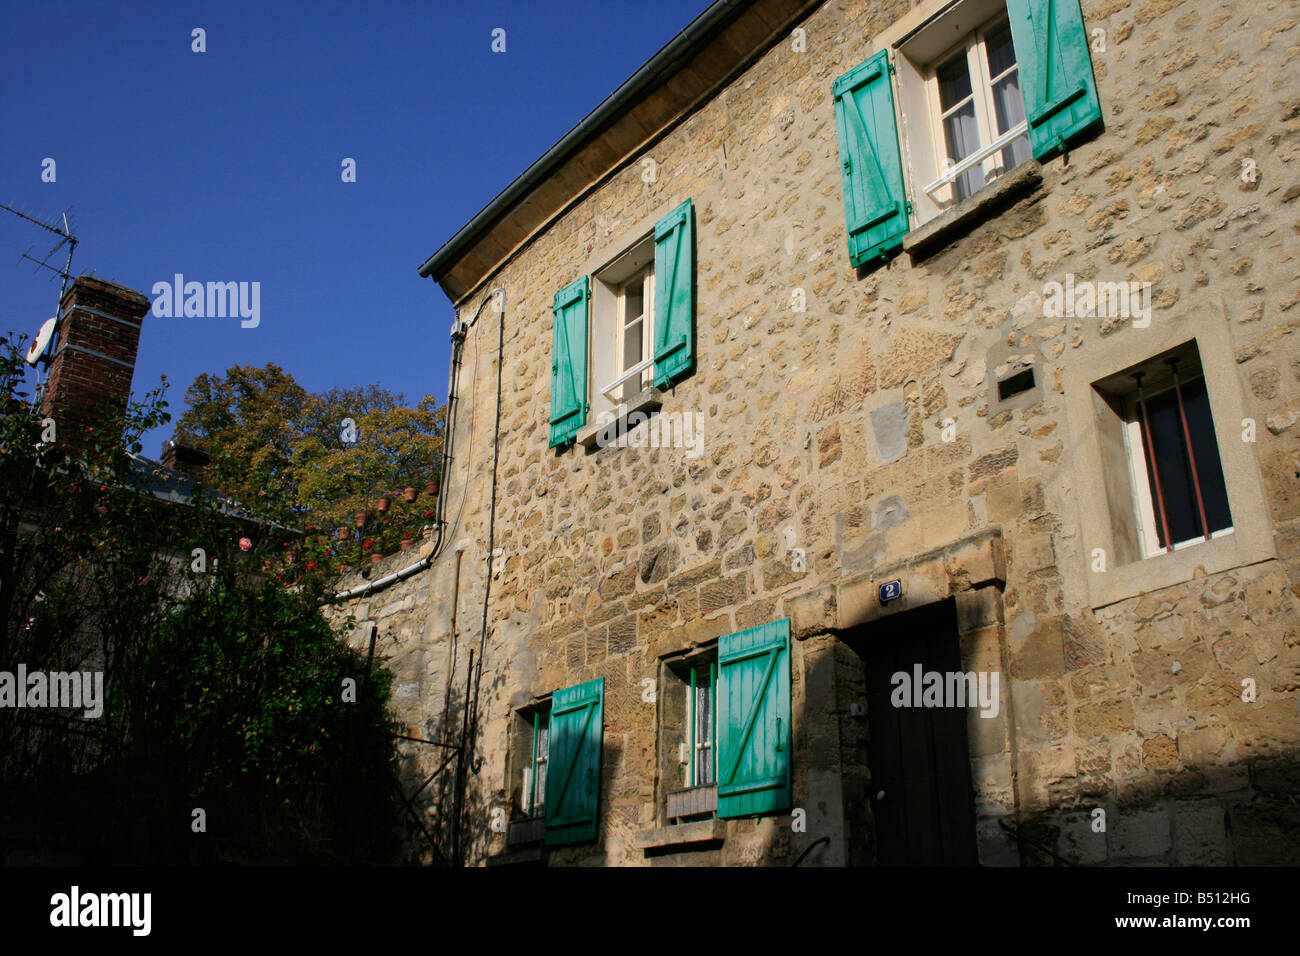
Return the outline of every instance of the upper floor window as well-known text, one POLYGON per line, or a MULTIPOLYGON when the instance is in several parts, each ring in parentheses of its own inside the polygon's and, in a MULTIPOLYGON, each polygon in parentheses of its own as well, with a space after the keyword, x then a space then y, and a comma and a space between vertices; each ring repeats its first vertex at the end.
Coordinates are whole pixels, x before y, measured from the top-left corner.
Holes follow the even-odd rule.
POLYGON ((933 15, 837 79, 832 86, 842 171, 842 186, 851 263, 856 267, 885 261, 902 249, 906 234, 978 192, 996 177, 1032 158, 1043 160, 1062 152, 1068 144, 1099 127, 1102 117, 1081 9, 1076 0, 927 0, 933 15))
POLYGON ((651 352, 653 320, 653 266, 645 269, 622 287, 620 301, 622 345, 623 350, 620 374, 634 376, 625 382, 624 399, 632 397, 649 379, 649 371, 644 362, 651 352), (639 374, 632 370, 640 368, 639 374))
POLYGON ((943 157, 943 168, 935 170, 933 185, 926 191, 939 202, 959 201, 975 193, 991 179, 1031 158, 1023 101, 1011 30, 1005 16, 968 36, 933 69, 930 95, 935 98, 932 113, 938 120, 931 132, 936 138, 936 154, 943 157))
POLYGON ((593 275, 590 341, 592 411, 596 414, 633 399, 650 383, 653 375, 655 266, 653 240, 648 236, 617 260, 593 275))
POLYGON ((689 373, 694 365, 695 319, 695 262, 693 206, 688 199, 654 224, 653 230, 589 275, 583 275, 554 295, 550 447, 564 446, 578 437, 580 431, 628 404, 650 385, 664 389, 689 373))

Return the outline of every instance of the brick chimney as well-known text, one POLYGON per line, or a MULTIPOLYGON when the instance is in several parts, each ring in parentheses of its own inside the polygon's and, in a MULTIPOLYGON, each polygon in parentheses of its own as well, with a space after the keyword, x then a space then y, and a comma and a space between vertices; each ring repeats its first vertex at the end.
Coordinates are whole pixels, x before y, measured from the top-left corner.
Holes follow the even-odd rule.
POLYGON ((40 408, 41 415, 55 420, 59 442, 76 448, 88 445, 88 427, 120 429, 120 422, 105 418, 101 408, 106 402, 115 417, 123 415, 130 394, 142 319, 152 306, 149 299, 137 291, 100 279, 79 275, 60 302, 57 349, 53 354, 40 408))
POLYGON ((203 479, 203 473, 210 460, 209 453, 171 439, 164 443, 161 462, 163 466, 186 475, 199 481, 203 479))

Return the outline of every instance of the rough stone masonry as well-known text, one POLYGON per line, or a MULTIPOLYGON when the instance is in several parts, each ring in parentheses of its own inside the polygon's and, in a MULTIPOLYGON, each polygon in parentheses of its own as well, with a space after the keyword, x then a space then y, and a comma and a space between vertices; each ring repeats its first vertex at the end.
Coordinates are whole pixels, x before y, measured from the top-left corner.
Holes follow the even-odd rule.
MULTIPOLYGON (((1017 172, 1025 182, 956 231, 918 243, 884 267, 857 271, 849 265, 831 82, 879 48, 874 39, 935 5, 837 0, 802 8, 752 51, 757 57, 714 94, 672 123, 672 91, 642 150, 611 158, 608 176, 575 168, 548 184, 557 213, 517 247, 482 256, 475 284, 454 303, 466 321, 493 287, 505 290, 505 313, 486 311, 468 335, 453 472, 444 478, 449 527, 432 568, 337 609, 379 629, 379 652, 396 675, 394 707, 417 738, 454 741, 474 721, 473 764, 459 811, 464 856, 472 864, 523 858, 491 811, 522 820, 519 712, 557 689, 601 676, 606 681, 597 840, 534 851, 552 865, 788 864, 822 834, 831 838, 805 865, 876 861, 863 659, 847 636, 937 600, 955 602, 963 670, 1001 673, 1001 705, 994 719, 967 721, 979 859, 986 864, 1052 865, 1051 853, 1075 863, 1279 864, 1300 862, 1300 770, 1300 348, 1300 202, 1300 4, 1278 0, 1243 9, 1184 0, 1084 0, 1089 35, 1105 129, 1062 156, 1017 172), (548 448, 553 295, 621 241, 688 197, 696 209, 696 369, 664 393, 664 412, 703 413, 704 454, 689 460, 676 448, 548 448), (665 662, 748 627, 786 617, 791 618, 792 810, 757 818, 671 825, 664 812, 682 723, 665 684, 665 662), (1099 380, 1193 337, 1198 342, 1232 509, 1234 534, 1149 560, 1116 554, 1128 502, 1109 499, 1099 380), (1151 283, 1151 326, 1042 314, 1042 287, 1069 273, 1081 281, 1151 283), (487 554, 498 377, 497 322, 504 322, 494 543, 500 559, 487 554), (1033 368, 1034 388, 1002 401, 998 384, 1016 369, 1033 368), (882 607, 878 583, 903 578, 904 598, 882 607), (476 702, 468 669, 471 654, 483 670, 476 702), (1112 545, 1095 571, 1098 535, 1112 545)), ((439 841, 449 839, 453 794, 447 773, 422 793, 416 806, 439 841)), ((440 750, 404 742, 409 794, 444 759, 440 750)), ((411 562, 408 551, 373 569, 376 578, 411 562)), ((411 854, 431 858, 417 833, 411 854)))

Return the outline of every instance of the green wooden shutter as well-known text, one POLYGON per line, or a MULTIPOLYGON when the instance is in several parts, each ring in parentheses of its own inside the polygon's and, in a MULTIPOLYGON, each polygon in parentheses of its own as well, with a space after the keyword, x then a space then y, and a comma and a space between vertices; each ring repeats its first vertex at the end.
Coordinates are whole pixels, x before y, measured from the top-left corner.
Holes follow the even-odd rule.
POLYGON ((720 638, 719 647, 717 697, 718 817, 738 817, 788 809, 790 805, 790 622, 788 618, 720 638))
POLYGON ((832 86, 842 172, 842 184, 851 264, 856 267, 873 260, 882 262, 901 248, 903 238, 909 230, 907 201, 895 114, 887 50, 883 50, 837 79, 832 86))
POLYGON ((664 388, 682 377, 691 369, 694 360, 695 290, 695 261, 693 207, 689 198, 657 223, 654 230, 655 258, 654 329, 655 387, 664 388))
POLYGON ((596 834, 601 766, 603 719, 603 677, 554 692, 550 717, 546 805, 546 842, 549 846, 595 840, 596 834))
POLYGON ((584 276, 556 294, 554 300, 552 385, 549 446, 554 447, 569 442, 585 422, 588 409, 587 392, 587 335, 589 294, 587 277, 584 276))
POLYGON ((1019 69, 1020 87, 1024 98, 1029 137, 1034 157, 1041 160, 1061 152, 1070 141, 1103 121, 1088 46, 1088 40, 1078 0, 1007 0, 1009 19, 1019 69))

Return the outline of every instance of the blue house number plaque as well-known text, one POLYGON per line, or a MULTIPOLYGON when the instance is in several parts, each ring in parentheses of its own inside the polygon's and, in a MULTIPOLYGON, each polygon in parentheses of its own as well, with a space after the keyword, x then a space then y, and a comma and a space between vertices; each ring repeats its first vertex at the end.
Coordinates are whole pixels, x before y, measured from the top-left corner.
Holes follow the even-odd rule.
POLYGON ((897 599, 901 597, 902 589, 902 584, 901 579, 895 579, 880 585, 878 590, 880 602, 883 604, 897 599))

